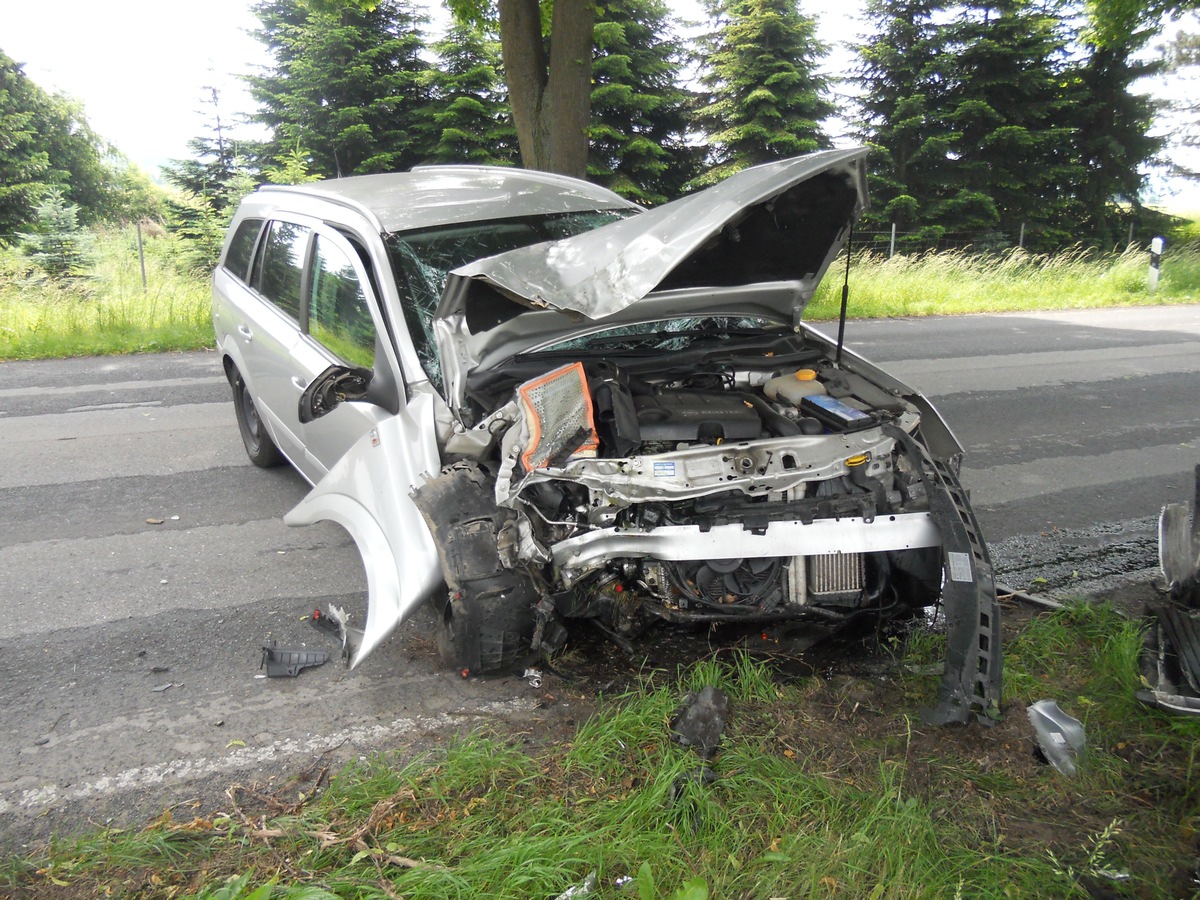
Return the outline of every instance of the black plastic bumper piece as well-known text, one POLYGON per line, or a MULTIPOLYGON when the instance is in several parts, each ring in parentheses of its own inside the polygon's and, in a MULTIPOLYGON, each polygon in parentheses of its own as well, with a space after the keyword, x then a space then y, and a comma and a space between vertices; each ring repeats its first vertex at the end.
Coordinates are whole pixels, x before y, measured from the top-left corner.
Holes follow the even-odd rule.
POLYGON ((930 724, 967 724, 973 712, 979 722, 989 726, 999 719, 1002 687, 1002 662, 1000 620, 992 562, 972 508, 956 474, 946 462, 933 458, 923 446, 900 428, 886 423, 881 430, 900 444, 917 467, 929 500, 930 512, 942 535, 944 577, 942 597, 947 633, 945 669, 936 707, 923 711, 923 720, 930 724))

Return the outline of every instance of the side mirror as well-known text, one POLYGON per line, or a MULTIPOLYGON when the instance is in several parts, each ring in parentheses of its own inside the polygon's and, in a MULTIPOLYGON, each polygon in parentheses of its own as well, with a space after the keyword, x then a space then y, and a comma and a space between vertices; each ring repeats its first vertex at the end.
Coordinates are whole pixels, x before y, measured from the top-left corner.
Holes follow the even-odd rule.
POLYGON ((330 413, 342 402, 365 399, 373 374, 371 369, 332 365, 314 379, 304 391, 299 400, 299 421, 306 424, 330 413))

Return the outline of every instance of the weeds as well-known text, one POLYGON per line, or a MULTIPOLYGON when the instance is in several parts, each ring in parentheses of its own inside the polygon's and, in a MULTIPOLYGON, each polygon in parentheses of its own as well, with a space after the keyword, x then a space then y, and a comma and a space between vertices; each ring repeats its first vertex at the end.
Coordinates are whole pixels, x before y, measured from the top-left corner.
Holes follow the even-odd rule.
MULTIPOLYGON (((1195 302, 1200 296, 1200 249, 1193 245, 1165 254, 1158 291, 1150 294, 1147 281, 1149 254, 1133 247, 1120 254, 1102 254, 1078 248, 1054 254, 1031 254, 1017 249, 1000 254, 980 254, 957 251, 887 257, 867 253, 856 255, 852 265, 850 312, 856 317, 912 316, 1195 302)), ((807 319, 836 319, 840 305, 840 285, 835 278, 826 277, 805 314, 807 319)))
POLYGON ((161 234, 148 237, 144 243, 146 254, 146 285, 143 289, 135 232, 130 228, 102 230, 96 234, 95 263, 84 276, 62 280, 48 278, 13 249, 0 250, 0 359, 25 359, 202 348, 212 344, 209 281, 177 267, 178 246, 173 238, 161 234))

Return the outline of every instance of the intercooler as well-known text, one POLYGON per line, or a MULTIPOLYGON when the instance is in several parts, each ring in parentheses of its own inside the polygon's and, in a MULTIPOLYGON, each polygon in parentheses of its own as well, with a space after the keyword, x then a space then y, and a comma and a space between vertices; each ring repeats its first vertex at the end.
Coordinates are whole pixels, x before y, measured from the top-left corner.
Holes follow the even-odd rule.
POLYGON ((865 585, 865 556, 861 553, 841 553, 792 558, 787 570, 789 586, 788 602, 792 605, 844 601, 854 602, 860 597, 865 585))

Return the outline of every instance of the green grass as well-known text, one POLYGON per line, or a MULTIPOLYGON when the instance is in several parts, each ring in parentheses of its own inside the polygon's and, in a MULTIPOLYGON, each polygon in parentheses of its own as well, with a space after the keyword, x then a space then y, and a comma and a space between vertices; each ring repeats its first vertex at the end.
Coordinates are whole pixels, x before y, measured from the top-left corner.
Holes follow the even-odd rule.
POLYGON ((182 271, 177 267, 178 245, 174 238, 160 233, 144 238, 147 285, 143 291, 134 228, 104 229, 97 233, 95 264, 84 277, 52 281, 13 248, 0 249, 0 359, 29 359, 193 349, 213 346, 210 312, 210 284, 207 276, 182 271))
MULTIPOLYGON (((1200 302, 1200 248, 1193 244, 1164 253, 1158 290, 1152 293, 1148 289, 1149 252, 1134 249, 1115 255, 1076 250, 1041 256, 1017 250, 1002 254, 972 254, 956 251, 888 258, 870 254, 856 254, 851 267, 849 311, 855 317, 915 316, 1184 303, 1200 302)), ((808 319, 825 320, 838 318, 843 270, 832 268, 805 314, 808 319)))
POLYGON ((595 873, 599 897, 825 897, 1084 896, 1092 878, 1122 896, 1166 895, 1181 889, 1178 872, 1194 859, 1199 722, 1171 718, 1133 701, 1139 629, 1106 606, 1080 606, 1036 618, 1006 649, 1007 715, 995 728, 930 729, 915 722, 916 699, 932 697, 938 676, 920 673, 938 651, 927 633, 917 631, 910 652, 898 651, 895 681, 870 679, 879 709, 863 714, 821 677, 782 682, 771 667, 742 654, 697 664, 674 679, 655 671, 632 693, 609 700, 568 739, 531 746, 506 734, 478 731, 415 759, 384 753, 341 771, 324 792, 289 790, 255 807, 252 795, 234 790, 224 816, 187 822, 166 816, 144 830, 109 831, 55 844, 34 858, 11 861, 0 869, 0 888, 76 895, 242 897, 554 897, 595 873), (1075 780, 1033 763, 1024 704, 1050 696, 1084 720, 1090 749, 1075 780), (730 693, 730 720, 708 784, 698 755, 670 740, 669 721, 685 690, 714 683, 730 693), (1101 869, 1130 872, 1127 882, 1104 882, 1101 869))

